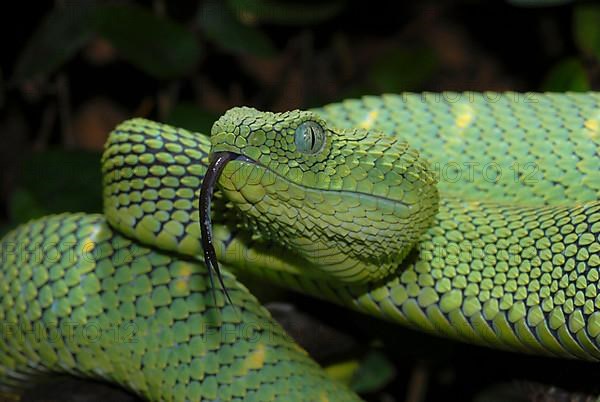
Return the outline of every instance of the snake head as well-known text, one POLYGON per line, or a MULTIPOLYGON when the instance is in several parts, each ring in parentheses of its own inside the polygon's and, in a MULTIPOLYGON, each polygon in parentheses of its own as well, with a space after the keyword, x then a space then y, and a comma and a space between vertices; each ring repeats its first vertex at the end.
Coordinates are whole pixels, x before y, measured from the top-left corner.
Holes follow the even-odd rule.
POLYGON ((219 173, 218 184, 245 230, 256 235, 266 243, 286 249, 303 260, 301 265, 308 275, 319 277, 325 275, 347 283, 366 282, 383 278, 395 269, 430 224, 438 208, 438 195, 434 175, 417 151, 396 137, 362 129, 340 129, 333 127, 313 112, 297 110, 283 113, 262 112, 246 107, 230 109, 213 126, 211 134, 211 158, 230 155, 219 173))

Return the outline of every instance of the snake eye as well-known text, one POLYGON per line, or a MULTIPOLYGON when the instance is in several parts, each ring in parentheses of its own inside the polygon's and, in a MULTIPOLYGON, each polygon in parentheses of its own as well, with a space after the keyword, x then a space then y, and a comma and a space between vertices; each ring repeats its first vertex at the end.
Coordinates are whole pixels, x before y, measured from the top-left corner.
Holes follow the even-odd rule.
POLYGON ((323 149, 325 142, 325 131, 321 125, 313 121, 305 121, 296 128, 295 135, 295 144, 299 152, 309 154, 317 153, 323 149))

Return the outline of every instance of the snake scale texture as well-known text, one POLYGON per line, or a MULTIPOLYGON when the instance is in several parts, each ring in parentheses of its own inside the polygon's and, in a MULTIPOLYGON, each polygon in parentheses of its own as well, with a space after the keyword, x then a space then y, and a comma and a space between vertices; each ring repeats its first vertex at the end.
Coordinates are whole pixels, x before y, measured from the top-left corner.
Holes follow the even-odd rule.
POLYGON ((359 400, 346 386, 336 383, 293 342, 233 274, 241 271, 375 316, 435 334, 492 347, 562 357, 600 361, 600 93, 422 93, 352 99, 309 111, 270 113, 247 108, 232 108, 215 123, 210 136, 140 119, 129 120, 113 130, 103 154, 104 215, 72 213, 46 217, 18 227, 2 240, 0 269, 0 380, 6 388, 29 386, 34 379, 61 373, 108 380, 153 401, 216 400, 270 401, 274 400, 343 401, 359 400), (218 284, 213 293, 202 255, 198 191, 214 156, 234 155, 219 175, 212 208, 213 243, 231 304, 218 284))

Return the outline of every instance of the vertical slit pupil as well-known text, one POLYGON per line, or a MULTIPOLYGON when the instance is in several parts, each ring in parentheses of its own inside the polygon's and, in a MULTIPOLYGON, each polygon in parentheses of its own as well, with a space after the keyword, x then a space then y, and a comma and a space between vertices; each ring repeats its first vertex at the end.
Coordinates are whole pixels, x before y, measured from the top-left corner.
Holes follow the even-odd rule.
POLYGON ((314 154, 323 148, 325 135, 322 128, 318 123, 310 121, 305 121, 296 128, 294 135, 294 140, 297 150, 302 153, 314 154))

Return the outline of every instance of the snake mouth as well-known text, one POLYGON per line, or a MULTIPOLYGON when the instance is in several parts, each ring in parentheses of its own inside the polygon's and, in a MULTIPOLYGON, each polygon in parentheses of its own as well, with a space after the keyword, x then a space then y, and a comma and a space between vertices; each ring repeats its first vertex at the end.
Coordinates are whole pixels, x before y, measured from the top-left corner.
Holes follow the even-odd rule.
POLYGON ((216 298, 213 274, 214 272, 229 303, 233 305, 223 280, 217 259, 213 241, 211 217, 211 203, 216 184, 223 170, 227 163, 233 160, 237 160, 252 161, 245 156, 233 152, 225 151, 211 154, 211 160, 201 185, 199 200, 199 221, 201 233, 201 243, 203 251, 204 260, 208 270, 211 287, 215 304, 216 304, 216 298))
MULTIPOLYGON (((208 169, 202 183, 200 202, 201 243, 212 286, 213 270, 226 294, 218 264, 212 237, 211 218, 211 200, 217 182, 231 208, 237 205, 243 228, 262 240, 274 243, 279 249, 291 251, 305 262, 304 271, 314 273, 316 277, 323 274, 346 283, 364 282, 381 278, 399 266, 393 262, 404 257, 431 222, 437 203, 437 193, 434 186, 427 185, 428 176, 422 177, 424 170, 415 155, 407 154, 404 172, 399 170, 390 178, 398 177, 387 193, 373 187, 355 185, 355 191, 325 187, 309 186, 292 174, 288 177, 284 172, 243 154, 245 150, 219 144, 215 144, 211 154, 208 169)), ((374 180, 368 175, 361 180, 372 184, 374 180)))

